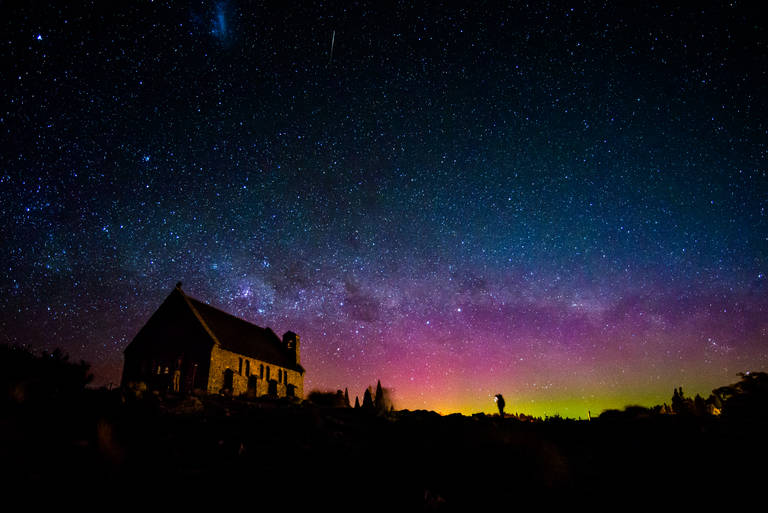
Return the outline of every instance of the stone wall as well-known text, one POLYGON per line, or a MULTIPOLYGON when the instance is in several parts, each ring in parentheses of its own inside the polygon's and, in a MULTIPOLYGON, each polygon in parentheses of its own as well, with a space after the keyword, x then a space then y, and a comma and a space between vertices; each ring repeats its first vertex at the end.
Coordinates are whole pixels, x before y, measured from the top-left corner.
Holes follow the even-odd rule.
POLYGON ((303 400, 303 375, 296 371, 287 369, 262 361, 240 355, 214 346, 211 353, 211 361, 207 392, 214 394, 218 393, 224 388, 225 373, 229 368, 232 372, 232 391, 234 396, 245 394, 248 390, 249 376, 246 375, 246 361, 250 361, 250 374, 257 376, 255 396, 259 397, 268 393, 267 371, 269 367, 269 379, 278 380, 279 371, 287 373, 287 383, 281 382, 277 384, 277 395, 284 398, 287 394, 287 385, 295 385, 295 396, 303 400), (264 372, 262 379, 260 370, 263 364, 264 372), (240 363, 242 358, 242 368, 240 363))

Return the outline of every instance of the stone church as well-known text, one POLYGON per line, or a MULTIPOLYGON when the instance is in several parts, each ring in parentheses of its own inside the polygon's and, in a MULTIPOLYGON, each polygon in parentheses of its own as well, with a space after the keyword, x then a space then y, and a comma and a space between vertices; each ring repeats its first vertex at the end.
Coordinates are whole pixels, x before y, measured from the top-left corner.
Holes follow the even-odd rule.
POLYGON ((262 328, 186 295, 179 283, 124 350, 123 387, 144 382, 149 390, 172 391, 187 393, 194 391, 214 394, 223 393, 235 395, 303 398, 303 379, 305 370, 300 364, 300 341, 298 335, 290 331, 286 332, 281 339, 269 328, 262 328))

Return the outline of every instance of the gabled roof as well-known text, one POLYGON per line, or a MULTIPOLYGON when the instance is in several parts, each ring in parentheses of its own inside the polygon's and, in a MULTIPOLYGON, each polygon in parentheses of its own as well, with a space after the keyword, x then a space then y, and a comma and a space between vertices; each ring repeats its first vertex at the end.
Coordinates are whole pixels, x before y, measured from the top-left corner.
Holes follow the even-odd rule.
POLYGON ((180 293, 198 320, 214 341, 223 349, 239 354, 303 373, 303 367, 295 362, 295 356, 285 349, 279 337, 269 328, 263 328, 188 296, 177 286, 172 293, 180 293))

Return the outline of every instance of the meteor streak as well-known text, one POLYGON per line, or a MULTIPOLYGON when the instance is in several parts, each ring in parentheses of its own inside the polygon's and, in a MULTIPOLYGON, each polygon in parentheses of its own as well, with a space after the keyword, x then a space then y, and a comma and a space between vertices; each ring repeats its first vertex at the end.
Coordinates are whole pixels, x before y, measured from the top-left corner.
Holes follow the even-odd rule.
POLYGON ((335 29, 332 34, 332 39, 330 52, 330 56, 328 65, 330 65, 332 61, 333 55, 333 51, 335 43, 335 29))

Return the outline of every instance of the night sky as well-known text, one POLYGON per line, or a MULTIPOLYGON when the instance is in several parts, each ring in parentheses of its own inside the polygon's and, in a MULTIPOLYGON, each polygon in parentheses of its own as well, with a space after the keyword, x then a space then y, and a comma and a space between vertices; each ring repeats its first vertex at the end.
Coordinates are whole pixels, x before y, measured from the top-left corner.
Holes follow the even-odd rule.
POLYGON ((504 393, 508 411, 583 417, 609 407, 668 402, 676 385, 691 395, 739 380, 737 372, 768 369, 768 36, 766 19, 740 2, 703 2, 693 11, 648 2, 520 3, 469 2, 465 8, 390 2, 354 2, 345 8, 316 2, 135 2, 3 2, 0 8, 0 233, 0 342, 60 348, 93 364, 97 384, 119 383, 124 348, 179 280, 187 294, 275 331, 300 333, 306 390, 348 388, 353 398, 378 379, 393 389, 396 408, 494 412, 493 394, 504 393))

